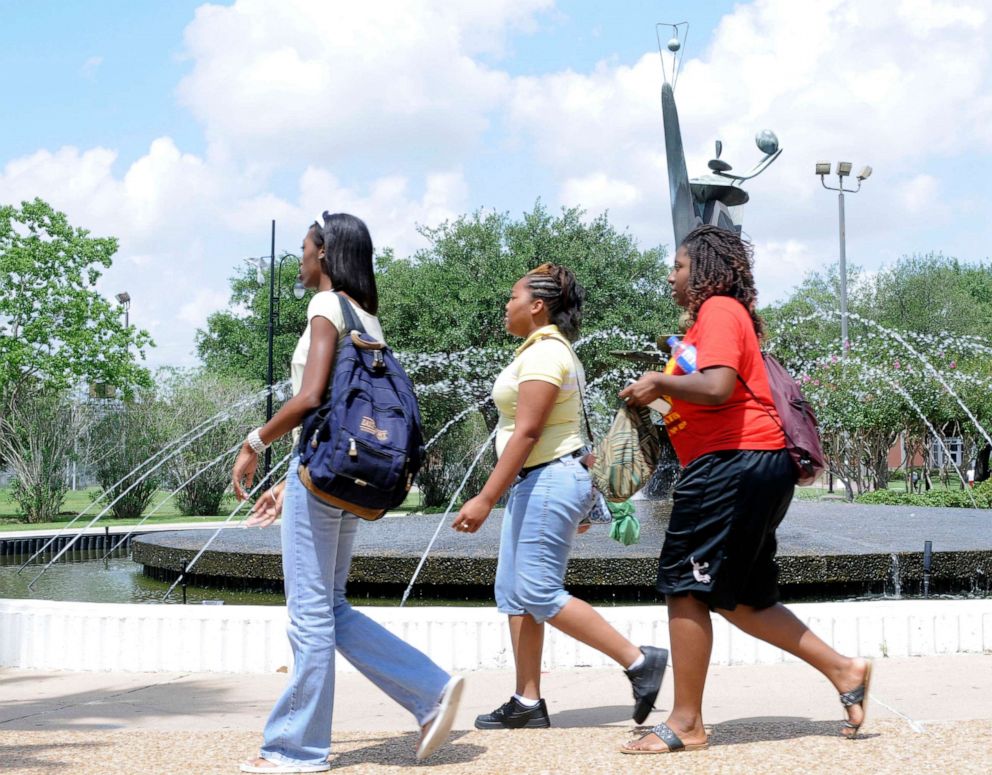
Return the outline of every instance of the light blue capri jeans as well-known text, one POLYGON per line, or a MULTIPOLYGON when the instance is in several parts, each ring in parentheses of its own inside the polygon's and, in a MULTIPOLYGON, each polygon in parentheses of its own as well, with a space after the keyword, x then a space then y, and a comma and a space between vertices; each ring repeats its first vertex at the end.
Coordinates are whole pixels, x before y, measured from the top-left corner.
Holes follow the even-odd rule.
POLYGON ((289 764, 317 764, 325 761, 330 749, 335 680, 335 650, 378 687, 412 714, 420 726, 432 718, 449 675, 422 653, 394 635, 372 619, 353 609, 344 595, 351 562, 353 545, 360 519, 318 500, 303 487, 297 474, 298 460, 293 458, 287 478, 281 529, 284 574, 289 620, 288 633, 295 659, 290 683, 276 703, 265 726, 261 756, 273 762, 289 764))
POLYGON ((499 612, 510 615, 529 614, 539 623, 555 617, 572 597, 563 588, 568 559, 580 520, 588 512, 593 493, 590 475, 576 458, 564 458, 550 463, 517 479, 512 487, 503 519, 495 586, 495 596, 499 612))

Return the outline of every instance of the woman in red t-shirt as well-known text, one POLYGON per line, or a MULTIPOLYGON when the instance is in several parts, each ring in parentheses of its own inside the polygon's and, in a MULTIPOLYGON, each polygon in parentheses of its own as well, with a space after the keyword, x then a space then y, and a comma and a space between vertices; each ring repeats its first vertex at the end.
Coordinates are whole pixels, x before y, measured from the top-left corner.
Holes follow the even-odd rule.
POLYGON ((798 657, 820 670, 834 685, 846 710, 845 735, 855 737, 864 721, 871 664, 865 659, 844 657, 829 646, 778 601, 775 531, 793 498, 796 476, 775 409, 759 347, 763 330, 752 273, 752 247, 730 231, 706 225, 691 232, 679 248, 668 280, 676 303, 687 310, 689 326, 683 341, 696 347, 696 371, 686 375, 678 368, 646 373, 619 394, 632 406, 640 406, 666 395, 673 408, 664 419, 672 444, 684 468, 674 492, 672 512, 659 562, 658 589, 666 596, 674 675, 674 706, 666 722, 621 750, 630 753, 664 753, 707 746, 702 716, 702 697, 712 645, 711 611, 717 611, 735 626, 798 657))

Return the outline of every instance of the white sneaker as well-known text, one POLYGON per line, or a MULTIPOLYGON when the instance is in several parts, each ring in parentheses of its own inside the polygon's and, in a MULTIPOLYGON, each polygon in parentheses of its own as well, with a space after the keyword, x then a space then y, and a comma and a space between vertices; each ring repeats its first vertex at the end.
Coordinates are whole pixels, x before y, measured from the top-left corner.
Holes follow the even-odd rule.
POLYGON ((464 679, 460 676, 452 676, 448 682, 442 692, 439 704, 439 709, 419 743, 416 753, 416 758, 419 762, 429 757, 444 743, 452 727, 461 697, 464 685, 464 679))

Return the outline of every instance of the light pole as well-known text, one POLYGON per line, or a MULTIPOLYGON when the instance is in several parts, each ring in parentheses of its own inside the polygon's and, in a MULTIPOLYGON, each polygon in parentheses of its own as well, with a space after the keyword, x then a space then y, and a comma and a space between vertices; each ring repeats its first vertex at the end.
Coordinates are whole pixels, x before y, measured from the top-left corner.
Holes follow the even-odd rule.
POLYGON ((122 306, 124 313, 124 320, 125 328, 129 328, 129 309, 131 301, 131 297, 127 291, 116 294, 116 299, 122 306))
MULTIPOLYGON (((279 317, 279 304, 282 288, 277 292, 276 276, 277 270, 281 279, 281 265, 288 258, 299 261, 298 257, 287 253, 280 257, 277 268, 275 256, 275 219, 271 223, 271 250, 270 255, 246 260, 256 267, 259 286, 264 285, 264 273, 263 268, 267 258, 269 266, 269 285, 267 339, 267 379, 268 391, 266 403, 266 422, 273 417, 273 389, 274 379, 273 370, 274 330, 279 317)), ((263 479, 268 477, 271 470, 271 447, 266 449, 264 457, 264 470, 263 479)), ((299 277, 293 288, 294 297, 301 300, 305 294, 305 289, 299 277)))
POLYGON ((827 161, 817 161, 814 173, 819 176, 823 187, 829 190, 838 191, 839 223, 839 259, 840 293, 841 335, 842 356, 846 356, 849 345, 848 326, 847 293, 846 249, 846 236, 844 198, 844 193, 856 193, 860 190, 862 182, 872 174, 872 168, 866 165, 857 176, 857 187, 853 189, 844 189, 844 179, 850 176, 852 169, 852 162, 837 162, 838 187, 830 186, 826 184, 824 177, 831 174, 831 163, 827 161))

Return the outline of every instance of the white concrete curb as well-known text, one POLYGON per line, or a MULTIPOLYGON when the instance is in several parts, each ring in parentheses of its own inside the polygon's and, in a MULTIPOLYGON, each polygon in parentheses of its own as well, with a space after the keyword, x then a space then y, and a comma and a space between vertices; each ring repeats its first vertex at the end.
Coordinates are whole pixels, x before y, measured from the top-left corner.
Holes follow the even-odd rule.
MULTIPOLYGON (((113 604, 0 599, 0 667, 135 672, 168 671, 266 673, 290 666, 292 659, 285 633, 285 607, 113 604)), ((992 599, 968 600, 924 600, 810 603, 790 605, 790 609, 831 645, 846 654, 874 657, 926 656, 965 653, 992 653, 992 599)), ((511 668, 512 657, 505 619, 492 608, 468 607, 372 607, 359 609, 423 651, 448 671, 511 668)), ((711 664, 770 664, 793 658, 732 628, 719 617, 714 617, 714 645, 711 664)), ((662 606, 599 607, 599 611, 634 643, 668 646, 667 609, 662 606)), ((545 669, 613 665, 608 658, 548 627, 544 658, 545 669)), ((343 658, 336 663, 339 670, 354 670, 343 658)))

